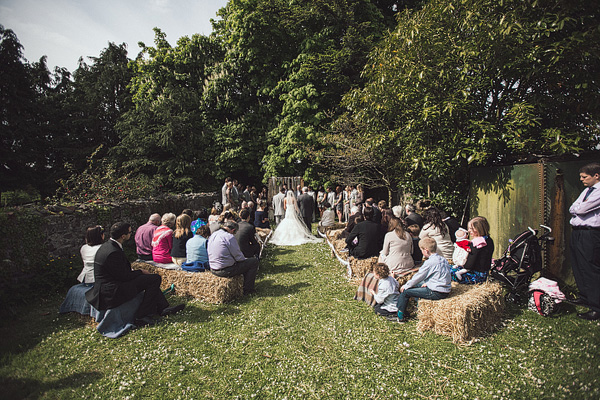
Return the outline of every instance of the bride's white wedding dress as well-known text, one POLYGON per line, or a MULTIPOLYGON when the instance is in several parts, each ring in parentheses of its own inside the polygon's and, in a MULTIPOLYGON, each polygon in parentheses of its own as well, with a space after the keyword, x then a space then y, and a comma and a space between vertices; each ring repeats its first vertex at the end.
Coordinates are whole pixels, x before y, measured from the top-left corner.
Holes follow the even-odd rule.
POLYGON ((286 208, 285 217, 276 228, 270 242, 276 245, 285 246, 292 246, 299 245, 311 242, 320 242, 321 240, 313 235, 308 229, 301 218, 300 215, 296 200, 292 192, 288 192, 286 199, 286 208))

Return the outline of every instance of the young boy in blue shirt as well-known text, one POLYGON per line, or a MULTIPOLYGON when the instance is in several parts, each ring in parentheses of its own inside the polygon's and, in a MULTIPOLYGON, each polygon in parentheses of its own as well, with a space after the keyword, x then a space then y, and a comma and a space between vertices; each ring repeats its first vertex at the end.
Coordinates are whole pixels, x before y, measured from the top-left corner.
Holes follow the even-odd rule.
POLYGON ((437 245, 434 239, 430 238, 424 238, 419 241, 419 246, 426 260, 415 275, 406 284, 401 287, 397 305, 398 310, 397 314, 399 323, 405 321, 404 315, 408 301, 411 297, 435 300, 443 299, 449 296, 451 285, 451 279, 450 266, 447 260, 442 256, 436 253, 437 245))

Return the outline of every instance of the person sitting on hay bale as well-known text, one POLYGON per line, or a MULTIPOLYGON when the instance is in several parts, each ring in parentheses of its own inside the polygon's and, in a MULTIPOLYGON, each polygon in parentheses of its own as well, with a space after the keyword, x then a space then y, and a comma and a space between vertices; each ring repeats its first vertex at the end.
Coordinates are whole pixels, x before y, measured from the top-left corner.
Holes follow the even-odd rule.
POLYGON ((197 228, 194 238, 189 239, 186 243, 186 263, 193 263, 198 262, 207 265, 209 261, 207 249, 208 238, 210 237, 210 229, 207 225, 203 225, 197 228))
POLYGON ((379 280, 377 293, 372 289, 370 289, 370 293, 375 301, 374 312, 378 315, 382 316, 390 320, 397 320, 397 313, 398 311, 397 304, 399 296, 399 286, 397 281, 390 274, 388 266, 383 263, 377 263, 373 268, 374 277, 379 280))
POLYGON ((170 253, 172 248, 173 232, 173 228, 175 228, 176 216, 172 213, 165 213, 161 219, 162 224, 155 230, 152 242, 152 258, 154 262, 164 264, 172 264, 172 258, 170 253))
POLYGON ((350 234, 346 239, 346 242, 350 255, 358 259, 364 259, 378 256, 383 246, 383 237, 380 224, 373 221, 374 213, 373 207, 365 207, 363 213, 365 220, 356 225, 350 234))
POLYGON ((191 217, 187 214, 183 213, 176 218, 176 228, 173 233, 171 255, 173 263, 180 267, 186 260, 186 244, 189 239, 193 238, 194 235, 191 230, 191 217))
POLYGON ((208 241, 208 250, 210 269, 214 275, 227 278, 239 275, 244 275, 244 283, 243 294, 247 295, 255 292, 254 284, 258 270, 258 259, 253 257, 247 259, 240 249, 239 245, 234 235, 239 228, 237 223, 232 221, 228 221, 224 223, 223 227, 211 235, 208 241))
POLYGON ((419 246, 420 237, 419 239, 420 229, 417 224, 412 224, 407 227, 407 231, 410 233, 412 240, 413 245, 412 248, 412 256, 415 266, 419 266, 423 260, 423 256, 419 246))
POLYGON ((405 284, 401 288, 397 304, 398 312, 397 311, 398 322, 402 322, 406 321, 405 312, 410 297, 434 300, 444 299, 449 295, 451 288, 450 266, 447 260, 442 256, 436 253, 437 249, 437 245, 435 240, 431 238, 424 238, 420 240, 419 245, 426 260, 415 275, 405 284))
POLYGON ((138 227, 136 231, 135 238, 136 249, 139 260, 149 261, 153 261, 152 250, 152 241, 156 230, 161 223, 161 216, 156 213, 150 216, 147 223, 138 227))
POLYGON ((242 252, 246 258, 254 257, 258 258, 260 251, 260 245, 257 238, 256 227, 250 223, 250 213, 248 209, 242 209, 239 214, 241 219, 239 223, 239 227, 235 235, 237 241, 242 252))
POLYGON ((471 239, 469 246, 469 253, 463 266, 456 266, 451 269, 452 280, 460 283, 469 284, 475 284, 487 281, 489 271, 491 267, 492 257, 494 249, 494 242, 489 236, 490 227, 486 217, 479 216, 472 219, 468 222, 468 229, 471 239), (463 268, 467 272, 461 272, 463 268))
POLYGON ((321 203, 322 214, 321 219, 318 225, 319 232, 325 232, 329 228, 335 226, 335 213, 332 209, 330 203, 326 200, 321 203))
POLYGON ((141 292, 144 291, 143 299, 135 314, 135 326, 152 325, 157 322, 151 318, 155 315, 166 316, 179 312, 185 308, 184 304, 170 307, 160 288, 161 276, 156 274, 151 274, 144 270, 132 270, 131 265, 122 248, 124 242, 130 239, 132 231, 130 224, 123 222, 117 222, 110 229, 110 240, 101 245, 96 254, 94 264, 95 285, 85 295, 87 300, 95 309, 103 311, 116 308, 134 298, 141 292))
POLYGON ((415 264, 412 255, 412 249, 413 243, 411 235, 405 231, 400 219, 395 217, 391 217, 388 224, 388 233, 385 234, 383 248, 379 255, 379 262, 386 264, 394 276, 403 274, 414 268, 415 264))

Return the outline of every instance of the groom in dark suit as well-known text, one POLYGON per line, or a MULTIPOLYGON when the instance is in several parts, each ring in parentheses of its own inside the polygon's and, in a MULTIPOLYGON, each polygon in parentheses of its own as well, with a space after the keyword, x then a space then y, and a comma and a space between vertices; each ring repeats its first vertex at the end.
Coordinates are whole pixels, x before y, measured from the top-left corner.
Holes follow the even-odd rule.
POLYGON ((161 279, 160 275, 141 270, 132 270, 131 265, 124 253, 122 246, 131 236, 132 232, 131 226, 124 222, 117 222, 111 228, 110 239, 101 245, 96 254, 94 264, 95 283, 93 288, 86 293, 86 299, 96 310, 106 310, 115 308, 135 298, 139 292, 144 291, 144 298, 137 311, 135 323, 138 326, 153 324, 151 316, 157 314, 163 316, 176 313, 184 308, 183 304, 171 307, 160 289, 161 279))
POLYGON ((303 186, 302 193, 297 200, 301 215, 309 231, 312 231, 312 217, 314 209, 314 198, 307 193, 309 188, 303 186))

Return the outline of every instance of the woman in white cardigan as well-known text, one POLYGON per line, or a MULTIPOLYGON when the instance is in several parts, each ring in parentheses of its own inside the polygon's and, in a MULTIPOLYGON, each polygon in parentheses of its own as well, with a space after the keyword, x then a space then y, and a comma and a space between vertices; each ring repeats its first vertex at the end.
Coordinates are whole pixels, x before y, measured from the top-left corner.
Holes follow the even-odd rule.
POLYGON ((101 245, 104 241, 104 229, 99 225, 88 228, 86 232, 86 243, 81 247, 80 252, 83 262, 83 269, 78 277, 78 281, 85 284, 93 285, 95 281, 94 276, 94 261, 96 253, 101 245))
POLYGON ((433 207, 426 210, 424 214, 425 222, 423 228, 419 234, 419 238, 422 239, 426 237, 429 237, 435 240, 437 245, 437 253, 449 260, 451 260, 454 249, 454 246, 451 240, 448 227, 442 219, 439 210, 433 207))
POLYGON ((402 274, 414 268, 414 261, 412 257, 413 243, 411 235, 404 230, 401 220, 393 216, 388 223, 388 231, 384 238, 384 244, 379 256, 379 262, 386 264, 389 268, 389 272, 395 276, 402 274))

